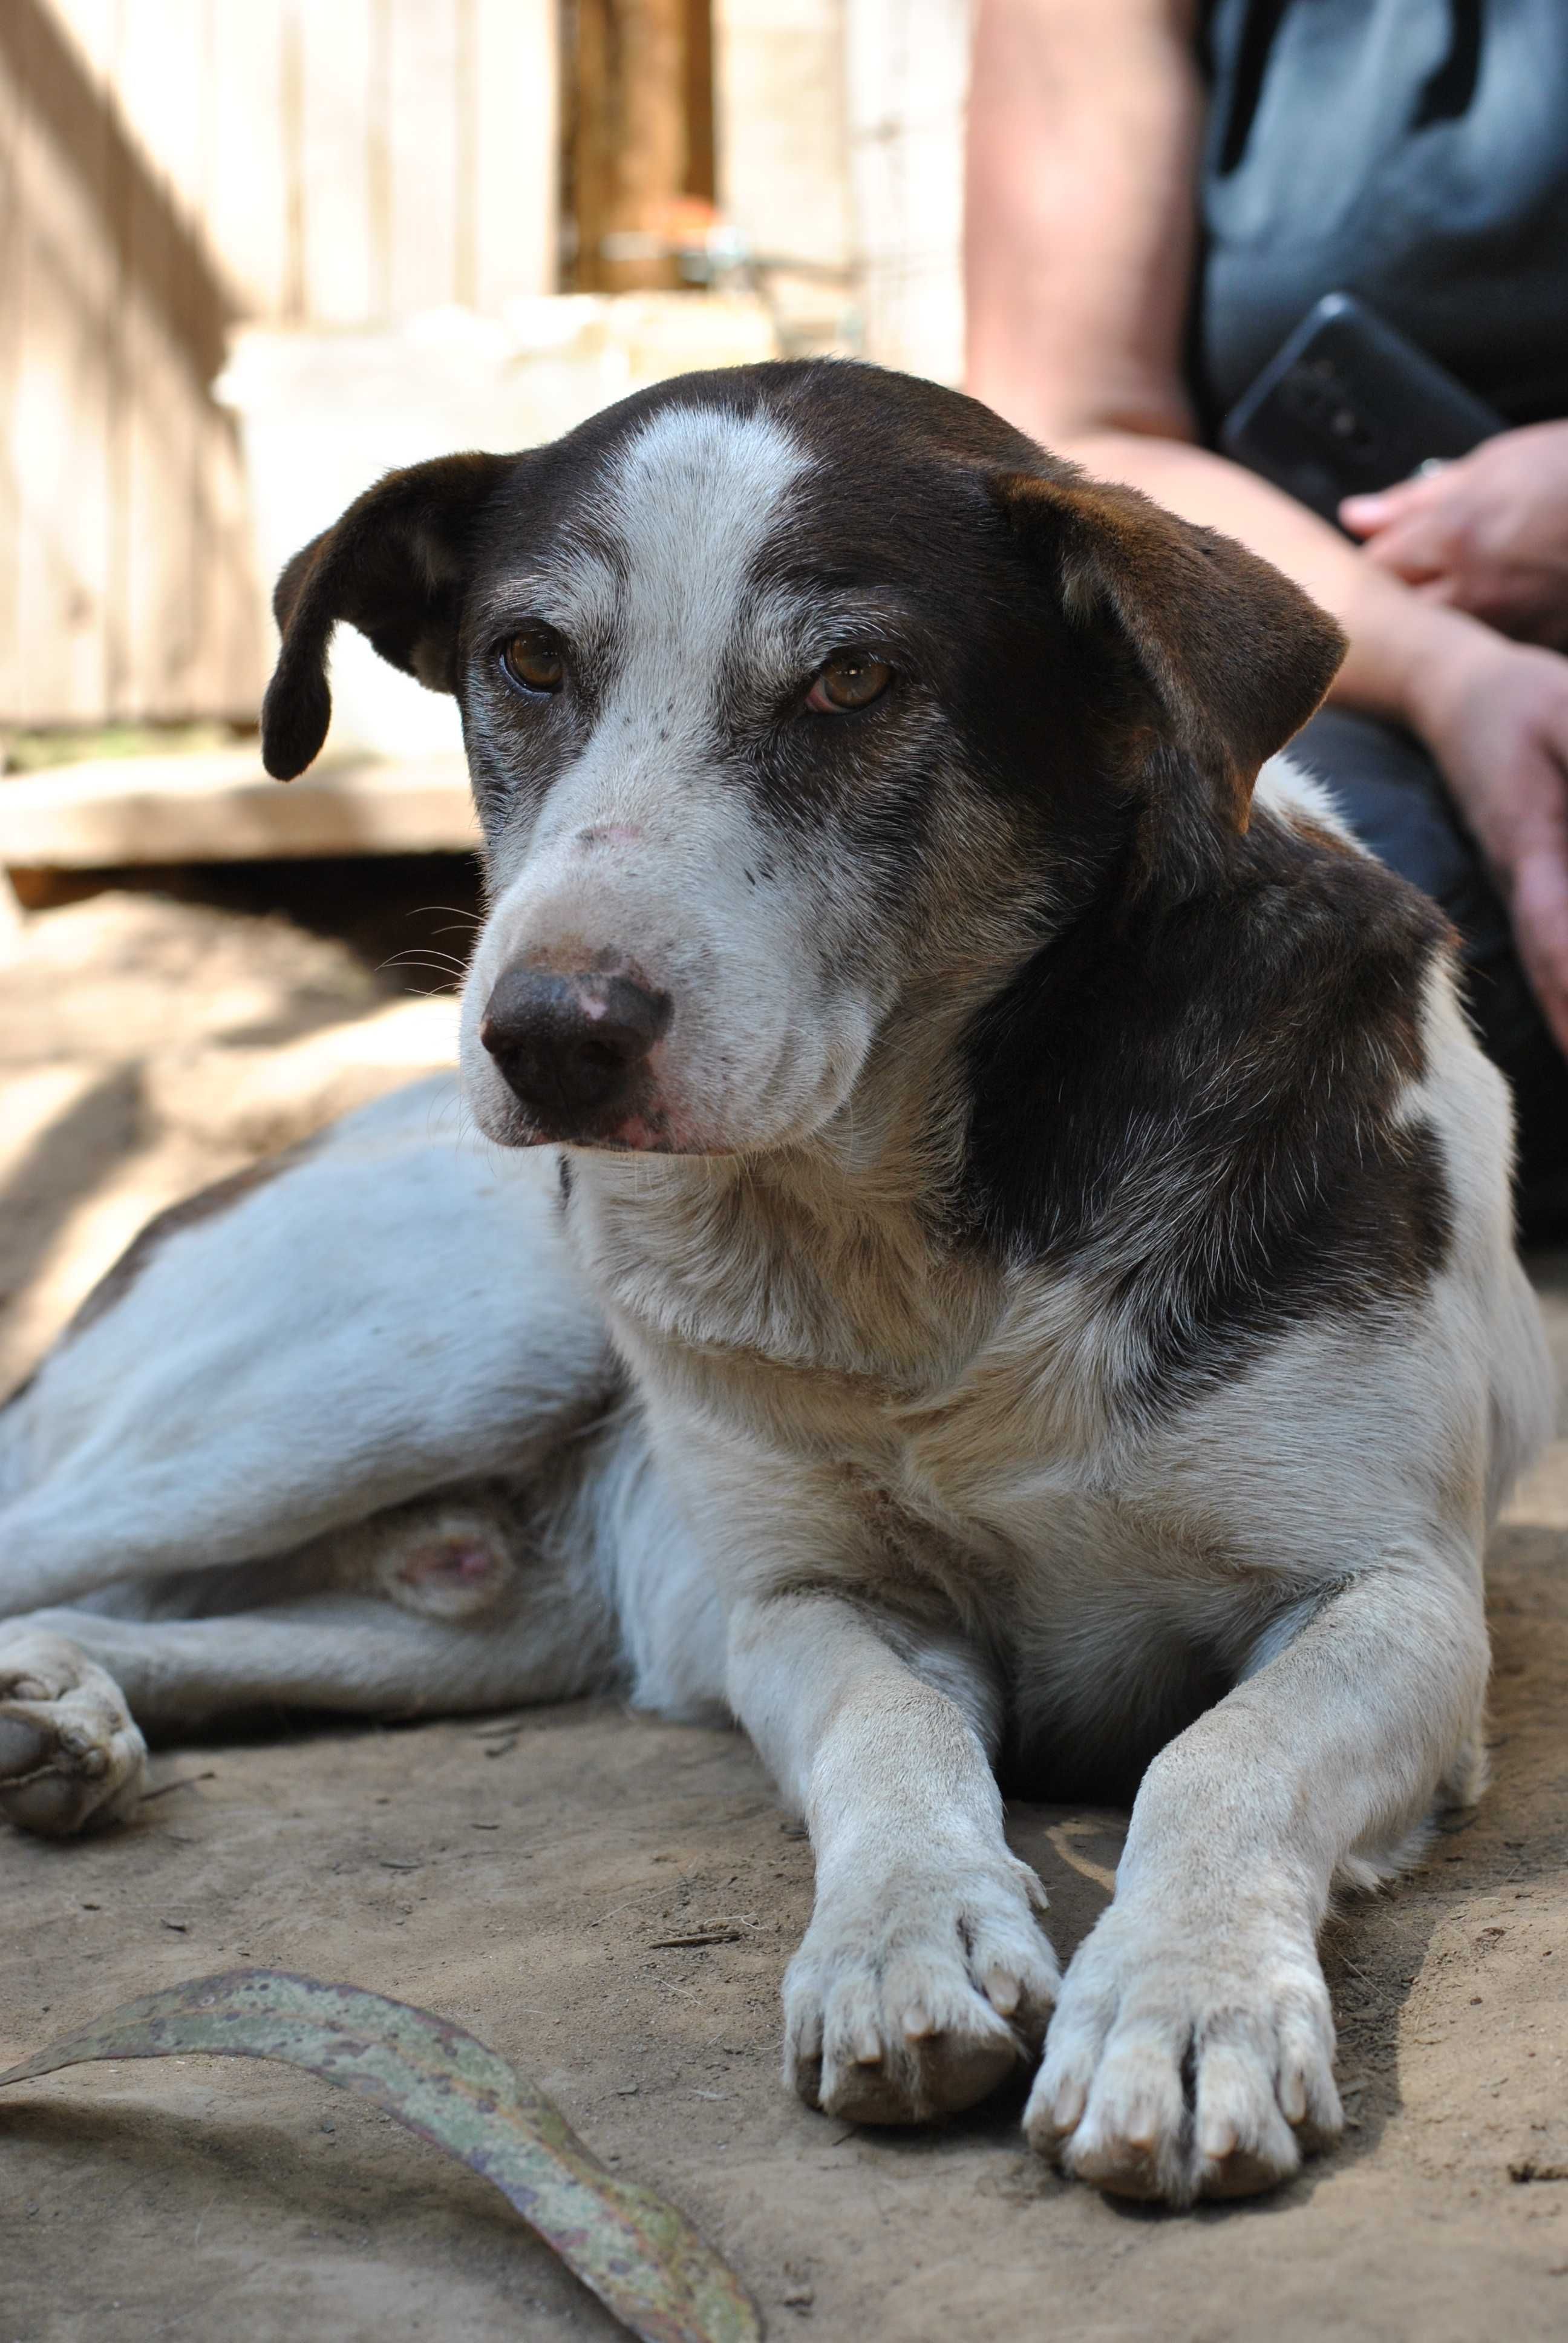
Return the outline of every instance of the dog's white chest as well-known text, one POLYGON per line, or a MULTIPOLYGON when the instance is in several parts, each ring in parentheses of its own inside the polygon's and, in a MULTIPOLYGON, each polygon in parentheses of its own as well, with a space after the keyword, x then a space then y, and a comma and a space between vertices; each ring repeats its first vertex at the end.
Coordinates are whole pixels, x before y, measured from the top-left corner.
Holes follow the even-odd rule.
POLYGON ((713 1439, 739 1503, 764 1482, 809 1486, 818 1567, 941 1588, 961 1606, 1029 1604, 1054 1579, 1077 1577, 1101 1511, 1117 1509, 1104 1473, 1107 1413, 1091 1313, 1076 1291, 1028 1290, 891 1236, 843 1245, 827 1261, 791 1241, 790 1233, 687 1190, 637 1192, 619 1166, 594 1167, 575 1191, 568 1213, 574 1242, 655 1417, 671 1428, 666 1440, 713 1439))

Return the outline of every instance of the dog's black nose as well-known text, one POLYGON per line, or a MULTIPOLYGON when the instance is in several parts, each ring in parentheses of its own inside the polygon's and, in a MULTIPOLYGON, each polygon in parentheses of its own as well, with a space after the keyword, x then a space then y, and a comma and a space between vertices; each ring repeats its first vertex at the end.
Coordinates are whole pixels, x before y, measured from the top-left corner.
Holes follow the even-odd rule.
POLYGON ((513 1092, 552 1136, 568 1137, 602 1123, 629 1104, 636 1073, 670 1022, 670 996, 647 989, 626 977, 569 976, 513 967, 494 986, 480 1024, 478 1036, 513 1092))

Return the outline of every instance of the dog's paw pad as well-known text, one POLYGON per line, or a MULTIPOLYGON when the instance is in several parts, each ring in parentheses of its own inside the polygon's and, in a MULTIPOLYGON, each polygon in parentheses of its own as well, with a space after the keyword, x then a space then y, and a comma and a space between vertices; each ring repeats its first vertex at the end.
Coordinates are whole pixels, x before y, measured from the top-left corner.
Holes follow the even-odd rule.
POLYGON ((844 2120, 874 2125, 909 2125, 980 2102, 1037 2048, 1059 1980, 1054 1958, 1032 1916, 1038 1892, 1020 1865, 1005 1859, 978 1864, 973 1871, 862 1882, 822 1902, 785 1981, 786 2062, 789 2077, 806 2102, 844 2120))
POLYGON ((145 1792, 146 1745, 114 1680, 64 1636, 26 1628, 0 1632, 0 1815, 21 1828, 45 1835, 71 1835, 87 1827, 126 1818, 145 1792))
POLYGON ((1284 1930, 1250 1932, 1247 1943, 1221 1930, 1207 1946, 1184 1929, 1170 1937, 1113 1907, 1081 1951, 1065 1983, 1024 2121, 1030 2143, 1069 2174, 1116 2195, 1176 2203, 1262 2193, 1291 2177, 1305 2155, 1332 2143, 1342 2123, 1332 2076, 1334 2040, 1328 1998, 1312 1947, 1284 1930))

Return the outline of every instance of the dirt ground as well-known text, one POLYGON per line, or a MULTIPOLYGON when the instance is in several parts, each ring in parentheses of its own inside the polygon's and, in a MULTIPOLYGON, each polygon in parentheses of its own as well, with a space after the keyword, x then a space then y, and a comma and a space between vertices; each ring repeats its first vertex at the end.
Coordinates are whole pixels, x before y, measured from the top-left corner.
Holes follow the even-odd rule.
MULTIPOLYGON (((809 1850, 780 1820, 759 1767, 738 1736, 634 1721, 608 1704, 534 1712, 508 1725, 307 1728, 159 1754, 153 1797, 132 1827, 80 1845, 0 1838, 0 2066, 135 1994, 242 1961, 296 1967, 423 2003, 468 2026, 545 2087, 600 2155, 677 2197, 747 2276, 774 2336, 887 2343, 1306 2341, 1456 2343, 1568 2335, 1568 1442, 1560 1440, 1496 1539, 1491 1578, 1496 1661, 1493 1789, 1399 1889, 1338 1919, 1328 1948, 1350 2124, 1342 2147, 1274 2198, 1177 2217, 1114 2204, 1056 2180, 1021 2148, 1015 2101, 924 2137, 859 2133, 807 2113, 779 2084, 777 1981, 809 1907, 809 1850), (700 1932, 724 1942, 662 1949, 654 1940, 700 1932)), ((486 2187, 360 2104, 280 2067, 197 2060, 80 2068, 0 2098, 0 2343, 398 2338, 588 2338, 619 2332, 486 2187)), ((360 921, 362 956, 277 920, 122 893, 35 915, 0 982, 0 1291, 8 1307, 0 1382, 18 1376, 148 1212, 450 1053, 450 1003, 390 998, 360 921)), ((1102 1906, 1121 1831, 1118 1815, 1020 1807, 1013 1838, 1049 1885, 1058 1948, 1070 1953, 1102 1906)), ((1568 1260, 1534 1264, 1568 1368, 1568 1260)))

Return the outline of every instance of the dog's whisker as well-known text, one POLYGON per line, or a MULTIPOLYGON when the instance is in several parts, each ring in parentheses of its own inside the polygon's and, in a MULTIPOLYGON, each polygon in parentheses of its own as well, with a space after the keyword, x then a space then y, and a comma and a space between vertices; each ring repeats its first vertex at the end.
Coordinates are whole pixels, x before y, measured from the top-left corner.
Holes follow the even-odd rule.
POLYGON ((404 965, 441 965, 462 973, 468 964, 457 956, 422 946, 407 948, 385 959, 379 965, 383 970, 404 965))

